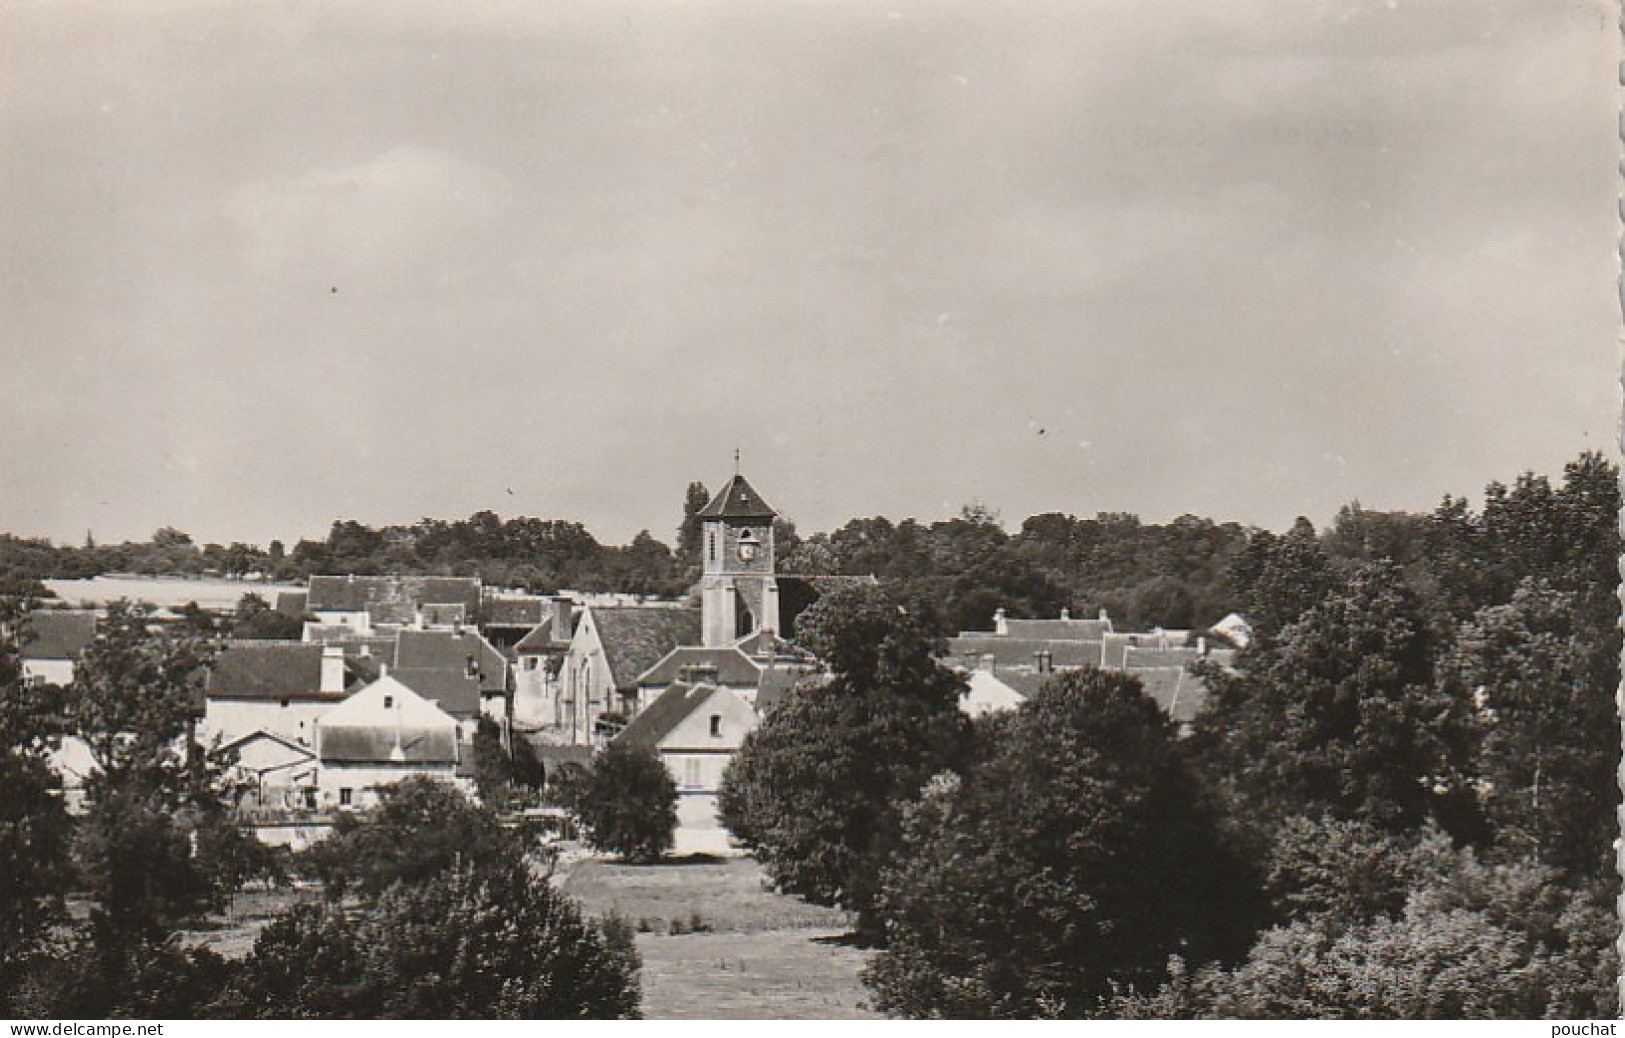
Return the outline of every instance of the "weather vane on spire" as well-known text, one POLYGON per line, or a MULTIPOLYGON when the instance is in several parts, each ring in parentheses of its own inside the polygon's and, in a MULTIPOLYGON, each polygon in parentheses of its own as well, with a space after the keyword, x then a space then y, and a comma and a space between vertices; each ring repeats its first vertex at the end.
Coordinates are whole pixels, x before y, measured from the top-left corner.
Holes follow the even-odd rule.
POLYGON ((739 448, 737 445, 734 451, 735 473, 734 473, 737 477, 740 473, 740 457, 741 453, 739 448))

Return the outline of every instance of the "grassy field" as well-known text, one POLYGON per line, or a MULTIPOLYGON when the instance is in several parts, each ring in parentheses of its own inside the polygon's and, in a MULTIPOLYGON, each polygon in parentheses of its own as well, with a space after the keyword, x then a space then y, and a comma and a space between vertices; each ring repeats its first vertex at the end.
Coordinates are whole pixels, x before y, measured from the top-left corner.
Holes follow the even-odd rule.
POLYGON ((769 891, 760 867, 749 858, 689 858, 654 866, 629 866, 588 858, 560 866, 561 887, 594 914, 618 913, 638 930, 637 947, 643 958, 643 1010, 648 1019, 856 1019, 876 1016, 862 1007, 865 991, 858 978, 869 953, 842 943, 847 921, 842 913, 769 891))
MULTIPOLYGON (((554 881, 592 915, 618 914, 637 930, 636 941, 642 960, 643 1012, 649 1019, 856 1019, 876 1016, 862 1007, 866 993, 858 977, 870 953, 846 944, 847 920, 843 914, 770 891, 760 868, 752 859, 694 857, 648 866, 630 866, 589 857, 561 861, 554 881)), ((281 890, 238 894, 228 911, 182 937, 189 944, 207 947, 231 959, 248 955, 256 936, 273 915, 300 900, 316 896, 314 891, 281 890)))
POLYGON ((314 891, 278 890, 238 893, 230 899, 228 910, 211 918, 207 926, 181 933, 181 939, 188 945, 208 948, 229 959, 236 959, 248 955, 260 931, 276 915, 300 901, 317 896, 314 891))

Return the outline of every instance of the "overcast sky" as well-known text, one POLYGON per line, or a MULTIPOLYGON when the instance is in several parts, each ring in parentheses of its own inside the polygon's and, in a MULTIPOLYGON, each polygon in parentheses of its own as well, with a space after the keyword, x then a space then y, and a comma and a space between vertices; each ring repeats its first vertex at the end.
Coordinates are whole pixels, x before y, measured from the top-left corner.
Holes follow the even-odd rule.
POLYGON ((1528 469, 1554 474, 1584 448, 1613 449, 1618 417, 1616 14, 1604 0, 1113 2, 681 2, 40 4, 8 0, 0 25, 0 530, 70 541, 140 539, 167 523, 211 541, 319 538, 339 516, 379 525, 476 512, 578 519, 609 543, 646 528, 670 541, 687 482, 726 480, 736 444, 757 489, 807 533, 862 515, 942 519, 977 498, 1014 526, 1033 512, 1133 511, 1154 522, 1189 513, 1280 528, 1302 513, 1322 524, 1342 502, 1418 510, 1528 469))

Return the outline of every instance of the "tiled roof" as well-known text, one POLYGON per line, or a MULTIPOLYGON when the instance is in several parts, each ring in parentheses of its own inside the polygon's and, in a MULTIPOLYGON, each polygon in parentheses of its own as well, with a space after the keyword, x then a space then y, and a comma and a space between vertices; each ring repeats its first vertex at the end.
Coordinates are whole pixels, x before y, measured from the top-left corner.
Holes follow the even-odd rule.
POLYGON ((1189 631, 1124 632, 1107 634, 1104 639, 1102 666, 1119 669, 1127 665, 1130 651, 1142 652, 1148 650, 1175 650, 1185 647, 1196 648, 1189 638, 1189 631))
POLYGON ((484 600, 482 607, 485 625, 493 626, 524 627, 529 628, 552 620, 553 613, 551 600, 541 596, 500 596, 488 595, 484 600))
POLYGON ((314 611, 360 612, 365 609, 372 598, 380 592, 390 578, 370 576, 340 576, 318 575, 309 578, 307 597, 307 609, 314 611))
POLYGON ((1059 675, 1055 672, 1039 672, 1031 669, 1019 670, 1011 670, 997 671, 994 676, 1000 681, 1025 698, 1030 698, 1038 693, 1047 684, 1059 675))
POLYGON ((653 749, 685 719, 718 690, 717 686, 707 683, 692 685, 680 682, 674 684, 634 717, 613 741, 620 744, 653 749))
POLYGON ((258 699, 278 700, 285 698, 344 698, 342 692, 323 695, 321 688, 322 644, 267 640, 239 640, 227 642, 205 675, 204 694, 212 698, 258 699))
POLYGON ((478 681, 461 670, 398 667, 390 669, 389 675, 424 698, 433 701, 444 711, 455 716, 466 717, 479 715, 481 705, 481 689, 478 681))
POLYGON ((1208 696, 1206 686, 1200 678, 1183 667, 1131 668, 1128 673, 1139 679, 1146 691, 1172 720, 1182 723, 1190 722, 1206 704, 1208 696))
POLYGON ((550 742, 533 733, 517 732, 530 746, 538 762, 542 764, 545 771, 551 773, 556 767, 566 764, 590 765, 594 750, 591 746, 579 744, 561 744, 550 742))
POLYGON ((96 613, 88 610, 35 610, 30 612, 27 642, 19 647, 22 659, 45 660, 75 659, 94 638, 96 630, 96 613))
POLYGON ((298 619, 306 613, 308 597, 307 592, 278 592, 274 606, 276 612, 298 619))
POLYGON ((319 752, 323 763, 434 764, 455 764, 458 759, 456 729, 401 729, 385 726, 353 727, 330 727, 325 725, 319 728, 319 752))
POLYGON ((1201 656, 1196 646, 1140 647, 1129 645, 1124 647, 1123 666, 1129 669, 1148 667, 1182 667, 1187 663, 1199 660, 1201 656))
POLYGON ((422 616, 422 621, 425 625, 436 626, 450 626, 468 623, 468 611, 464 603, 424 603, 419 606, 422 616))
MULTIPOLYGON (((1130 668, 1119 672, 1131 675, 1140 681, 1145 691, 1172 720, 1185 724, 1194 718, 1207 702, 1207 689, 1201 679, 1182 666, 1155 666, 1130 668)), ((1031 668, 1011 668, 997 670, 991 676, 1026 699, 1037 695, 1049 681, 1059 677, 1058 673, 1041 673, 1031 668)))
POLYGON ((321 575, 309 578, 307 608, 312 611, 371 612, 376 620, 387 622, 407 622, 413 619, 416 608, 423 603, 461 603, 471 615, 480 605, 481 584, 477 577, 457 577, 321 575))
POLYGON ((514 645, 515 650, 521 652, 539 653, 550 651, 561 651, 568 646, 568 642, 558 642, 553 639, 553 625, 551 619, 535 626, 514 645))
POLYGON ((747 518, 770 519, 777 515, 741 475, 735 474, 715 497, 697 515, 706 518, 747 518))
POLYGON ((1010 637, 1099 641, 1111 628, 1110 621, 1097 619, 1027 619, 1007 618, 1004 623, 1010 637))
POLYGON ((1071 667, 1101 665, 1102 642, 1088 641, 1021 638, 982 632, 967 632, 948 640, 948 656, 969 668, 978 664, 982 655, 993 655, 997 667, 1034 667, 1038 652, 1048 652, 1053 667, 1071 667))
POLYGON ((762 631, 748 639, 733 643, 760 666, 801 666, 813 668, 820 666, 820 661, 810 652, 770 632, 762 631))
POLYGON ((471 656, 479 672, 479 690, 498 694, 506 689, 507 661, 481 634, 469 629, 460 631, 430 630, 402 630, 397 632, 393 664, 395 670, 436 670, 466 674, 471 656))
POLYGON ((764 671, 758 689, 755 706, 757 713, 764 717, 783 702, 793 688, 800 686, 815 687, 828 679, 828 675, 821 672, 813 672, 784 668, 774 668, 764 671))
POLYGON ((692 646, 682 646, 674 649, 636 679, 638 686, 662 686, 683 680, 685 667, 708 666, 715 668, 715 682, 722 685, 754 687, 758 685, 763 669, 735 647, 707 648, 692 646))
POLYGON ((634 689, 638 676, 679 645, 695 645, 701 641, 701 614, 699 609, 682 607, 640 606, 636 607, 592 607, 591 611, 609 668, 618 689, 634 689))

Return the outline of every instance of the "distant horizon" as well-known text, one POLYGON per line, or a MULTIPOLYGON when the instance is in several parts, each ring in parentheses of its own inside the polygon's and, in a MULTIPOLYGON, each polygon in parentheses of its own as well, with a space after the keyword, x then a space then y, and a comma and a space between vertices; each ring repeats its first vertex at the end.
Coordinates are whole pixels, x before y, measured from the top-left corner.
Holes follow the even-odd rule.
POLYGON ((946 519, 974 499, 1008 517, 1117 511, 1163 523, 1185 513, 1280 530, 1301 514, 1322 527, 1345 502, 1416 512, 1528 471, 1551 475, 1588 447, 1619 457, 1618 11, 1606 1, 1488 0, 1469 4, 1274 0, 1036 0, 1007 10, 973 0, 540 4, 506 0, 465 7, 411 0, 302 5, 84 2, 0 5, 0 356, 0 528, 61 543, 137 540, 168 524, 206 543, 320 540, 337 517, 376 527, 478 513, 569 518, 614 545, 645 529, 670 544, 687 482, 725 480, 736 447, 767 499, 809 533, 868 515, 946 519))
MULTIPOLYGON (((805 538, 816 533, 831 534, 850 521, 880 518, 896 525, 910 520, 927 526, 959 517, 963 508, 981 505, 997 516, 1001 527, 1012 536, 1020 532, 1023 523, 1034 516, 1050 514, 1068 515, 1081 520, 1092 520, 1101 515, 1132 515, 1144 525, 1167 525, 1186 515, 1221 525, 1231 524, 1283 533, 1300 518, 1307 518, 1319 532, 1328 529, 1344 506, 1356 506, 1371 512, 1429 515, 1445 497, 1464 497, 1475 512, 1481 508, 1487 487, 1496 482, 1509 486, 1524 474, 1547 478, 1554 487, 1561 484, 1564 466, 1592 450, 1619 464, 1617 453, 1599 448, 1583 448, 1548 472, 1529 469, 1492 478, 1476 489, 1443 489, 1424 507, 1394 507, 1354 498, 1339 503, 1329 514, 1319 517, 1302 512, 1274 525, 1188 510, 1163 517, 1147 516, 1131 510, 1105 507, 1083 512, 1057 508, 1043 509, 1015 518, 999 508, 997 503, 968 498, 942 514, 893 516, 877 513, 850 515, 831 526, 810 526, 778 506, 771 492, 762 490, 757 478, 741 470, 779 515, 795 524, 798 536, 805 538)), ((59 537, 0 528, 0 533, 28 539, 45 539, 57 547, 81 547, 88 532, 97 545, 149 542, 153 533, 165 526, 188 534, 196 545, 241 543, 264 549, 276 539, 289 551, 301 540, 324 542, 335 522, 356 521, 371 529, 411 527, 424 520, 462 522, 483 511, 490 511, 504 522, 521 518, 578 523, 603 546, 625 546, 639 533, 644 531, 675 550, 677 528, 681 520, 681 499, 675 501, 668 532, 654 526, 638 526, 623 538, 604 537, 588 522, 566 515, 546 515, 478 508, 464 515, 424 515, 410 520, 371 521, 356 515, 336 515, 318 532, 293 536, 277 535, 257 541, 238 536, 204 536, 180 522, 168 522, 136 536, 103 536, 90 527, 77 537, 59 537)), ((713 495, 727 478, 715 482, 700 480, 713 495)))

